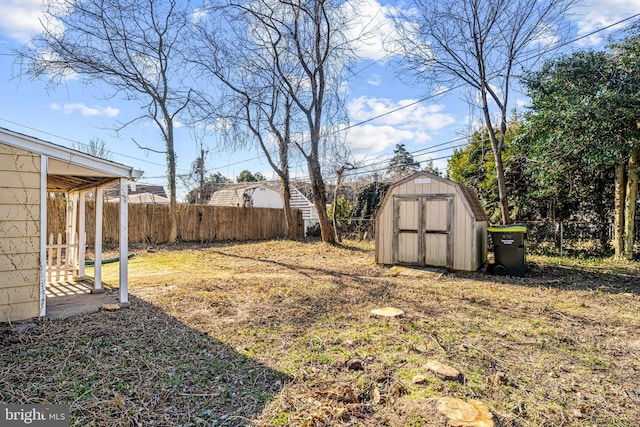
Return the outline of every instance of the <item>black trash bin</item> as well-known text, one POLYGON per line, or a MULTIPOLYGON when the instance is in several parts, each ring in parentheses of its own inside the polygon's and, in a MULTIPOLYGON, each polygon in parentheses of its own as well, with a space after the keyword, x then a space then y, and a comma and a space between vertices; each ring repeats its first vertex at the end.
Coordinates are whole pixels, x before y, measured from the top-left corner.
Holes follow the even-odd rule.
POLYGON ((522 224, 513 224, 504 226, 494 226, 487 228, 491 235, 493 243, 495 260, 494 273, 498 275, 509 275, 513 276, 524 277, 526 269, 525 253, 526 225, 522 224))

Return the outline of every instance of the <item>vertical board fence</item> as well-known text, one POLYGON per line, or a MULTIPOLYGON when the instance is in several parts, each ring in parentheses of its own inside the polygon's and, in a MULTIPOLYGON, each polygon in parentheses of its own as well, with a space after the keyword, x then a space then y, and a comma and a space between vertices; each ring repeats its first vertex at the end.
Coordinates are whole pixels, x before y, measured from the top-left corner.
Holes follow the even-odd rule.
MULTIPOLYGON (((178 205, 177 218, 178 238, 183 241, 196 242, 263 240, 282 238, 286 237, 286 223, 283 209, 229 207, 193 205, 178 205)), ((158 244, 167 242, 169 233, 169 205, 141 204, 129 204, 129 242, 134 243, 158 244)), ((104 203, 103 214, 103 240, 106 245, 118 244, 119 203, 104 203)), ((48 199, 47 220, 48 233, 65 233, 65 199, 48 199)), ((93 245, 95 234, 95 202, 88 201, 86 207, 86 223, 87 245, 93 245)), ((302 210, 293 209, 295 237, 302 237, 303 229, 302 210)))

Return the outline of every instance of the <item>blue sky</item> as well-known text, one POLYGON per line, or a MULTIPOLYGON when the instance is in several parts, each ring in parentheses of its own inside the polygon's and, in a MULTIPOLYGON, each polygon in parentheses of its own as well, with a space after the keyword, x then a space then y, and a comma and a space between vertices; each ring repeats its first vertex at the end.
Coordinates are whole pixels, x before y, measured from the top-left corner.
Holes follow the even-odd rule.
MULTIPOLYGON (((16 72, 13 58, 7 54, 10 49, 26 42, 39 27, 41 0, 3 0, 0 4, 0 93, 4 102, 0 103, 0 126, 70 147, 76 142, 85 143, 94 137, 103 140, 117 161, 146 171, 140 182, 166 185, 165 155, 139 149, 132 140, 161 151, 164 145, 158 131, 151 122, 138 122, 116 133, 113 128, 138 116, 139 106, 134 102, 115 98, 103 99, 97 88, 83 86, 73 81, 56 88, 47 88, 46 82, 13 77, 16 72)), ((467 133, 475 120, 458 92, 452 92, 445 96, 417 104, 348 130, 347 142, 357 160, 364 162, 382 162, 389 159, 396 144, 403 143, 421 162, 450 155, 452 147, 463 141, 441 146, 446 150, 430 153, 430 147, 452 141, 467 133)), ((376 21, 381 33, 360 48, 362 62, 356 66, 356 73, 348 83, 347 104, 352 125, 414 102, 425 95, 425 88, 407 86, 398 80, 382 49, 381 40, 394 30, 385 16, 387 8, 401 3, 366 0, 361 15, 363 22, 376 21)), ((208 150, 206 165, 209 170, 233 178, 243 170, 259 171, 269 178, 274 176, 267 163, 256 149, 234 153, 221 149, 214 135, 198 140, 186 127, 175 131, 179 174, 187 172, 199 153, 201 141, 208 150)), ((640 12, 640 0, 585 0, 572 16, 575 36, 589 33, 640 12)), ((574 49, 600 46, 606 36, 606 31, 572 44, 574 49)), ((512 98, 512 107, 526 105, 526 99, 517 92, 512 98)), ((295 165, 295 174, 303 178, 307 169, 299 160, 295 165)), ((433 163, 441 169, 446 168, 446 159, 438 159, 433 163)), ((185 188, 180 188, 178 196, 185 194, 185 188)))

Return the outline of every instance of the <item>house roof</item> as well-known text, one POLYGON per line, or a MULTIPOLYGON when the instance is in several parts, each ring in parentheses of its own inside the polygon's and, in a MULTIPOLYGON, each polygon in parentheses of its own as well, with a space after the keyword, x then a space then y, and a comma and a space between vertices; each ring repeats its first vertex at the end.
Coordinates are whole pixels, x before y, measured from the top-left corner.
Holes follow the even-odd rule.
MULTIPOLYGON (((146 194, 154 196, 158 196, 165 199, 168 199, 168 197, 164 187, 161 185, 157 185, 143 184, 137 183, 134 190, 130 187, 128 193, 130 197, 134 195, 142 195, 146 194)), ((120 187, 117 185, 107 187, 104 191, 105 197, 110 198, 119 197, 120 191, 120 187)))
POLYGON ((476 221, 488 221, 488 216, 484 210, 480 201, 474 190, 463 185, 429 172, 419 171, 403 178, 393 183, 389 189, 385 198, 386 199, 392 192, 392 188, 398 186, 422 176, 427 178, 445 183, 457 187, 462 195, 463 201, 469 208, 476 221))
POLYGON ((103 159, 72 149, 4 128, 0 128, 0 143, 8 145, 48 157, 47 172, 47 190, 51 192, 66 192, 74 190, 78 190, 105 185, 120 178, 137 179, 142 175, 142 171, 126 165, 103 159))
POLYGON ((244 204, 243 195, 244 193, 251 190, 262 187, 275 192, 279 191, 263 182, 253 182, 251 183, 230 184, 227 186, 214 192, 209 200, 208 205, 217 206, 240 206, 244 204))
MULTIPOLYGON (((170 200, 166 197, 161 196, 150 193, 136 193, 128 196, 128 204, 169 204, 170 200)), ((120 201, 119 197, 111 197, 106 200, 108 202, 112 202, 117 203, 120 201)))
POLYGON ((236 190, 232 188, 227 188, 216 191, 212 194, 211 198, 208 203, 208 205, 215 206, 240 206, 240 198, 236 190))

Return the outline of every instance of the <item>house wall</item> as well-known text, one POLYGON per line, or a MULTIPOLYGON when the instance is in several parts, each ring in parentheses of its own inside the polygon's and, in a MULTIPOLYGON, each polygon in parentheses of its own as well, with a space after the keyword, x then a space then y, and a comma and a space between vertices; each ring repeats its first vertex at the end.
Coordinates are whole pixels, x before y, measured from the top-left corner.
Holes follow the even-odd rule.
POLYGON ((264 187, 258 187, 251 190, 247 190, 248 193, 251 194, 252 200, 252 206, 258 208, 266 208, 283 209, 284 205, 281 194, 277 191, 264 187))
POLYGON ((381 264, 393 264, 393 195, 421 195, 454 194, 452 231, 453 247, 453 270, 475 271, 486 258, 480 261, 479 254, 486 251, 486 244, 483 248, 478 248, 478 244, 482 244, 480 233, 483 223, 486 234, 486 222, 476 222, 459 187, 452 182, 441 178, 428 178, 421 174, 412 179, 403 182, 401 181, 390 189, 385 198, 377 219, 376 242, 376 261, 381 264))
POLYGON ((0 143, 0 322, 15 321, 39 316, 39 279, 40 235, 40 156, 35 154, 0 143))

